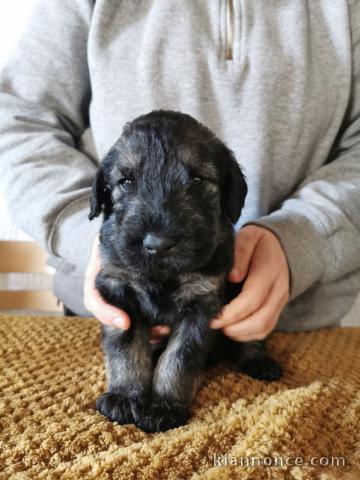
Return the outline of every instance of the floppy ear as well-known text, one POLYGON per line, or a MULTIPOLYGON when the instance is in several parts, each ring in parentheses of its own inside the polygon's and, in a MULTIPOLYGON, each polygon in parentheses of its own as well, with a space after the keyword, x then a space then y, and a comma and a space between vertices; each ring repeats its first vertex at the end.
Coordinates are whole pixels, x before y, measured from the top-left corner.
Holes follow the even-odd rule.
POLYGON ((239 218, 245 202, 245 198, 247 194, 247 185, 244 174, 242 172, 241 168, 230 150, 226 149, 227 150, 222 157, 221 161, 222 163, 221 169, 224 169, 223 182, 221 192, 223 209, 229 217, 232 224, 235 224, 239 218))
POLYGON ((105 210, 109 208, 111 204, 111 200, 110 193, 107 187, 105 180, 104 172, 102 167, 100 167, 97 172, 93 184, 92 189, 92 193, 90 201, 90 212, 88 216, 89 220, 91 220, 100 215, 105 206, 105 210))

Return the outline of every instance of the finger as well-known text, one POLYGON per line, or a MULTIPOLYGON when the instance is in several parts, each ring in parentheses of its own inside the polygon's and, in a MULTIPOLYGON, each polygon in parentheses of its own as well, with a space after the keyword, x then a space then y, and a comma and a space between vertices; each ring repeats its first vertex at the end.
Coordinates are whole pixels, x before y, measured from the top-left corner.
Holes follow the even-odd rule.
POLYGON ((241 336, 233 336, 227 335, 231 340, 239 342, 245 342, 258 341, 263 339, 261 338, 259 338, 258 335, 254 334, 256 335, 245 336, 239 335, 241 336))
POLYGON ((97 234, 94 240, 91 251, 90 259, 87 270, 88 273, 90 269, 93 272, 97 272, 99 271, 101 266, 100 257, 100 241, 99 234, 97 234))
POLYGON ((247 317, 252 313, 259 309, 269 292, 275 279, 276 272, 272 271, 271 266, 263 261, 259 262, 254 259, 252 260, 248 275, 241 293, 233 300, 229 304, 225 305, 219 317, 210 322, 210 328, 223 328, 239 321, 247 317))
POLYGON ((158 343, 162 341, 163 340, 163 336, 151 336, 149 340, 150 343, 158 343))
POLYGON ((222 330, 225 335, 235 340, 241 341, 260 340, 264 339, 274 328, 276 325, 281 312, 287 301, 287 296, 284 290, 281 286, 281 281, 279 280, 274 284, 262 306, 247 318, 235 324, 230 325, 222 330))
POLYGON ((95 279, 100 269, 100 254, 99 247, 100 243, 99 239, 99 235, 97 235, 93 243, 90 258, 85 276, 84 287, 84 300, 85 308, 95 316, 103 324, 126 330, 130 328, 131 322, 128 314, 124 311, 116 307, 109 304, 104 300, 95 286, 95 279))
POLYGON ((158 325, 156 326, 155 326, 150 329, 150 333, 154 335, 165 335, 169 333, 171 329, 170 328, 169 326, 163 325, 158 325))
POLYGON ((258 238, 253 235, 249 235, 249 234, 245 227, 243 230, 240 230, 236 237, 235 241, 234 250, 234 264, 232 269, 228 276, 228 280, 234 283, 238 283, 244 279, 249 269, 250 262, 257 244, 258 238))
POLYGON ((159 343, 162 339, 168 335, 171 329, 167 326, 155 326, 150 329, 150 343, 159 343))
POLYGON ((123 310, 111 305, 104 301, 97 289, 93 288, 87 296, 88 300, 86 306, 87 309, 100 321, 104 324, 107 325, 126 330, 130 329, 131 323, 130 318, 128 314, 123 310))

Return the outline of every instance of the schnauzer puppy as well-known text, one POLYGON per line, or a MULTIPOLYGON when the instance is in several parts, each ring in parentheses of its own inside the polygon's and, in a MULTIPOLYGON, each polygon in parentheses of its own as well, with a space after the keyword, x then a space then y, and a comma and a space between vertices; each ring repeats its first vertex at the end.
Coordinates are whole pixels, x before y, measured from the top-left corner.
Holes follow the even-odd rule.
POLYGON ((257 379, 274 380, 281 376, 281 367, 266 353, 264 342, 256 341, 242 343, 231 340, 220 332, 209 328, 209 322, 218 315, 223 305, 240 293, 241 285, 227 284, 226 279, 233 265, 234 236, 233 224, 239 219, 247 191, 245 179, 233 154, 212 132, 189 115, 178 112, 159 110, 141 116, 126 124, 120 137, 101 164, 94 181, 89 219, 104 213, 100 235, 102 265, 95 286, 106 301, 126 311, 131 319, 131 328, 126 331, 102 325, 102 344, 105 356, 108 390, 97 400, 96 409, 108 418, 121 424, 134 423, 146 432, 162 431, 183 425, 189 417, 189 406, 200 384, 202 369, 224 357, 231 360, 237 369, 257 379), (156 344, 149 344, 149 328, 160 323, 171 327, 169 339, 156 344))

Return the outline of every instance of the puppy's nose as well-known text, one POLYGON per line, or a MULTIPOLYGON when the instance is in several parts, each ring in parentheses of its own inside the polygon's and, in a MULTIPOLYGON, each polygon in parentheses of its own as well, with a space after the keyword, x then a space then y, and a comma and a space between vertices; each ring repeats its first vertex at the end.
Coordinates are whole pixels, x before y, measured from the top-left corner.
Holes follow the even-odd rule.
POLYGON ((145 236, 143 241, 143 245, 150 254, 157 254, 162 253, 171 249, 175 244, 174 240, 168 237, 158 235, 150 233, 145 236))

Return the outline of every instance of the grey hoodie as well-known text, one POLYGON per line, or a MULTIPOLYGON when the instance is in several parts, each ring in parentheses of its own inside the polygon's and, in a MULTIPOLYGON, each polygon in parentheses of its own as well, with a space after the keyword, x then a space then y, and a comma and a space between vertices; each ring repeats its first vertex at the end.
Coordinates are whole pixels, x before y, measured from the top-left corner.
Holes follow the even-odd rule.
POLYGON ((2 72, 0 86, 0 178, 14 222, 46 248, 51 256, 50 263, 56 266, 55 293, 71 308, 82 315, 86 313, 82 303, 82 282, 91 244, 99 227, 99 221, 90 223, 87 218, 91 185, 98 163, 119 136, 125 123, 139 115, 158 108, 179 110, 190 114, 213 130, 234 152, 247 176, 249 192, 238 228, 247 223, 260 225, 274 232, 285 250, 291 273, 291 301, 282 313, 277 329, 304 330, 333 325, 349 310, 360 288, 360 2, 353 0, 122 0, 39 0, 17 50, 2 72))

